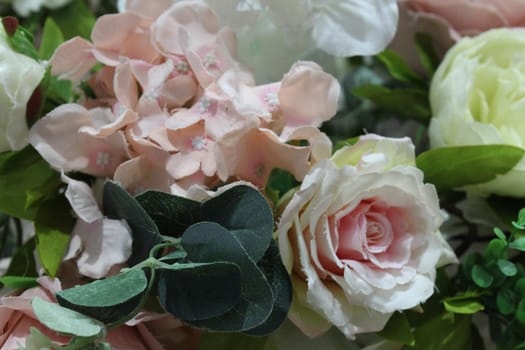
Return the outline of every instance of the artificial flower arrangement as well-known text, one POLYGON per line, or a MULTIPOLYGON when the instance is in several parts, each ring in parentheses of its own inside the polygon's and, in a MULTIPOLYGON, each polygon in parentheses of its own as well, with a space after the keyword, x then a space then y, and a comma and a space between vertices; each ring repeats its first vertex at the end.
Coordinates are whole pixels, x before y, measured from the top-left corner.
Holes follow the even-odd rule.
POLYGON ((525 30, 519 28, 525 2, 401 0, 322 1, 312 0, 274 1, 209 0, 37 1, 16 0, 4 6, 0 36, 0 280, 4 288, 0 302, 0 349, 261 349, 524 349, 525 344, 525 205, 525 132, 522 121, 525 30), (479 14, 474 23, 456 15, 464 9, 479 14))

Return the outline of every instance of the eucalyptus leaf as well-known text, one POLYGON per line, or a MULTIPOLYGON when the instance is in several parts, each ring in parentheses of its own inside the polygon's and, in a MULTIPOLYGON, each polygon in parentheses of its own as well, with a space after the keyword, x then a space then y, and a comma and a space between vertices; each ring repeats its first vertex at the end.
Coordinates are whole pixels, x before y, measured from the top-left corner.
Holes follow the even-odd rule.
POLYGON ((182 197, 176 196, 168 193, 157 191, 147 191, 135 197, 137 201, 153 220, 157 226, 161 234, 176 237, 181 237, 184 230, 194 223, 200 221, 200 209, 201 203, 182 197))
POLYGON ((190 226, 185 232, 182 238, 182 245, 188 254, 188 260, 194 262, 205 262, 228 261, 235 263, 241 270, 242 287, 241 300, 229 311, 217 317, 208 319, 191 322, 193 325, 217 331, 246 331, 262 324, 271 314, 274 301, 272 290, 264 274, 250 257, 237 237, 219 224, 212 222, 202 222, 190 226))
POLYGON ((245 332, 247 334, 260 336, 269 334, 279 327, 283 323, 287 316, 291 305, 292 297, 292 286, 289 274, 284 267, 282 263, 279 251, 274 241, 272 241, 268 250, 263 258, 259 261, 257 265, 265 275, 271 287, 273 295, 273 307, 272 312, 265 322, 260 325, 245 332))
POLYGON ((99 322, 88 317, 80 313, 61 306, 55 303, 48 302, 38 297, 32 298, 32 307, 35 314, 40 322, 53 331, 69 335, 84 337, 93 337, 102 334, 105 330, 104 325, 99 322))
POLYGON ((485 253, 484 255, 486 260, 489 261, 495 261, 499 259, 505 255, 506 249, 507 246, 505 242, 500 239, 496 238, 491 240, 485 249, 485 253))
POLYGON ((499 269, 505 276, 510 277, 514 276, 517 274, 518 270, 515 264, 509 260, 499 259, 497 263, 499 269))
POLYGON ((186 264, 180 263, 164 267, 160 270, 158 290, 160 302, 167 310, 181 320, 191 321, 214 317, 218 316, 230 310, 240 301, 241 293, 241 272, 238 266, 233 263, 225 262, 186 264))
POLYGON ((115 322, 130 314, 140 303, 148 284, 148 281, 143 271, 139 269, 132 270, 87 284, 60 291, 56 295, 59 304, 71 309, 82 313, 105 323, 110 323, 115 322))
POLYGON ((160 234, 155 223, 147 213, 135 199, 123 188, 115 182, 107 181, 104 186, 103 203, 103 212, 108 218, 118 220, 125 219, 127 222, 132 232, 133 241, 132 246, 132 253, 127 262, 132 266, 141 262, 147 258, 152 248, 161 242, 160 234))
POLYGON ((201 209, 201 216, 203 220, 215 222, 227 229, 236 237, 253 261, 257 262, 262 258, 267 250, 272 239, 274 221, 272 211, 266 200, 259 191, 252 187, 244 185, 240 185, 234 187, 223 193, 203 203, 201 209))
POLYGON ((448 190, 474 184, 484 183, 493 179, 498 175, 507 173, 518 163, 525 153, 525 150, 517 147, 506 145, 480 145, 476 146, 465 146, 436 148, 422 153, 416 159, 417 166, 424 172, 426 182, 432 183, 437 187, 438 191, 448 190))

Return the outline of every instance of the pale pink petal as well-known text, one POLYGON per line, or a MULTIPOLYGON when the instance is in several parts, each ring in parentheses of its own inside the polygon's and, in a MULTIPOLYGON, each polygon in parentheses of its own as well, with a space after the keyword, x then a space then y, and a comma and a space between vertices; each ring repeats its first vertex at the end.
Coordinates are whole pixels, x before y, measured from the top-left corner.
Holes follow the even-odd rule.
POLYGON ((165 192, 169 192, 170 186, 173 181, 164 168, 151 162, 145 156, 139 156, 121 164, 115 171, 114 180, 118 182, 132 194, 137 194, 146 190, 156 190, 165 192))
POLYGON ((51 68, 51 74, 58 75, 60 79, 67 79, 75 81, 80 81, 83 76, 97 63, 97 61, 93 54, 93 45, 88 41, 80 37, 76 37, 65 42, 56 49, 50 61, 51 68))
POLYGON ((81 274, 91 278, 98 279, 106 276, 110 270, 115 265, 125 263, 131 254, 131 247, 132 243, 131 230, 125 220, 118 220, 102 219, 90 224, 78 219, 72 234, 72 240, 67 257, 76 256, 77 266, 81 274))
POLYGON ((112 176, 114 169, 128 157, 127 145, 122 133, 118 132, 105 138, 95 138, 88 134, 79 132, 80 128, 84 126, 92 126, 92 117, 89 111, 80 105, 72 104, 66 104, 58 107, 36 123, 32 128, 29 135, 30 144, 55 168, 66 172, 73 170, 80 171, 97 176, 112 176))
POLYGON ((290 70, 284 77, 282 81, 278 96, 281 111, 286 121, 286 126, 313 126, 318 127, 323 122, 334 116, 337 110, 337 104, 340 93, 340 86, 337 80, 329 74, 323 72, 321 67, 312 62, 299 62, 294 64, 290 70))
POLYGON ((90 110, 92 126, 82 126, 79 130, 79 132, 88 134, 94 137, 100 138, 109 136, 128 125, 138 120, 138 115, 132 110, 125 108, 118 108, 121 112, 120 115, 116 115, 110 110, 106 108, 95 108, 90 110))
POLYGON ((92 223, 103 218, 103 215, 99 207, 93 191, 91 187, 82 181, 75 180, 62 173, 61 176, 61 180, 67 184, 65 195, 75 213, 79 218, 88 223, 92 223))
POLYGON ((286 170, 293 174, 296 179, 302 180, 309 167, 308 156, 309 158, 309 148, 293 146, 280 142, 277 136, 271 130, 256 128, 252 128, 248 130, 240 130, 232 133, 217 141, 217 172, 220 178, 225 182, 230 176, 249 181, 261 188, 264 187, 272 170, 278 168, 286 170))
POLYGON ((135 0, 124 0, 123 9, 122 7, 121 12, 125 12, 132 13, 143 18, 148 20, 152 20, 158 17, 164 12, 173 4, 173 0, 157 0, 153 1, 135 0))
POLYGON ((332 153, 332 143, 328 136, 322 132, 317 127, 309 126, 296 127, 298 128, 285 127, 282 131, 279 137, 282 142, 287 142, 291 141, 304 140, 308 141, 311 152, 310 159, 313 164, 330 157, 332 153))

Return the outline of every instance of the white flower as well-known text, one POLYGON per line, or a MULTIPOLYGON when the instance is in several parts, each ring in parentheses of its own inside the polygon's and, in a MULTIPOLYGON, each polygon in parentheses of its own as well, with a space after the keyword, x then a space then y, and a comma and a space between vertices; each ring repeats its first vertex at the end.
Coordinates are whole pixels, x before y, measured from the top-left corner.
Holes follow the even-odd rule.
POLYGON ((51 9, 56 9, 72 1, 70 0, 13 0, 12 5, 15 12, 21 16, 25 17, 29 16, 31 12, 35 12, 39 11, 43 7, 51 9))
POLYGON ((28 142, 27 140, 28 130, 26 120, 26 105, 32 94, 44 75, 45 67, 43 63, 40 63, 24 55, 16 52, 10 47, 4 27, 0 24, 0 152, 11 150, 19 150, 26 146, 28 142))
MULTIPOLYGON (((325 69, 336 69, 333 55, 341 57, 360 55, 373 55, 383 50, 393 38, 397 27, 398 9, 396 0, 220 0, 205 0, 217 13, 222 23, 233 29, 237 36, 239 58, 241 62, 254 70, 254 74, 258 83, 278 81, 296 60, 313 59, 321 63, 325 69)), ((146 17, 155 17, 176 0, 158 0, 153 7, 144 6, 144 0, 118 0, 119 12, 133 12, 143 8, 147 13, 146 17)))
POLYGON ((455 255, 439 233, 439 227, 443 220, 436 191, 432 185, 423 183, 423 174, 415 165, 414 148, 409 138, 391 139, 373 135, 361 136, 357 144, 340 150, 331 158, 317 164, 305 178, 300 188, 285 208, 278 226, 279 247, 284 264, 292 274, 296 305, 291 308, 290 319, 309 336, 316 336, 326 329, 323 319, 336 326, 350 339, 360 333, 381 330, 393 312, 412 308, 426 301, 433 294, 436 267, 456 261, 455 255))
MULTIPOLYGON (((433 78, 430 89, 430 99, 433 117, 430 124, 429 133, 431 147, 495 144, 507 144, 525 149, 525 124, 523 116, 525 105, 525 29, 506 29, 502 28, 488 31, 471 38, 463 38, 448 52, 433 78)), ((479 185, 469 186, 465 190, 475 191, 483 195, 491 193, 510 196, 525 197, 525 157, 509 172, 499 176, 493 180, 479 185)))

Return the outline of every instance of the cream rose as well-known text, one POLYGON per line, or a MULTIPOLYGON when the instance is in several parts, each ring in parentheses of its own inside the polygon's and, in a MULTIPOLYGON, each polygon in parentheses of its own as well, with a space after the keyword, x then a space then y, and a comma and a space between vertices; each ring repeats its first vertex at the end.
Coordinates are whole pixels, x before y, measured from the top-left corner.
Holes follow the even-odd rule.
POLYGON ((423 173, 415 167, 414 147, 408 138, 392 139, 370 134, 362 137, 355 145, 341 149, 331 158, 317 164, 310 172, 285 208, 278 226, 279 247, 284 264, 292 275, 295 293, 290 319, 307 335, 314 336, 325 330, 322 318, 339 328, 347 337, 352 338, 358 333, 380 331, 394 311, 413 308, 426 300, 433 294, 436 267, 456 261, 454 254, 439 232, 439 227, 443 220, 435 188, 429 184, 423 184, 423 173))
MULTIPOLYGON (((522 115, 525 105, 525 29, 506 29, 502 28, 489 31, 472 38, 463 38, 448 52, 433 78, 430 89, 430 99, 433 117, 430 124, 429 133, 431 147, 492 144, 506 144, 525 148, 525 120, 522 115)), ((525 197, 525 159, 522 159, 511 171, 487 183, 468 187, 467 190, 475 190, 484 194, 490 193, 520 197, 525 197)))
POLYGON ((21 149, 27 145, 28 130, 26 120, 26 106, 33 92, 43 77, 45 70, 44 64, 38 62, 22 54, 15 52, 9 45, 4 27, 0 24, 0 152, 11 150, 17 150, 21 149))

